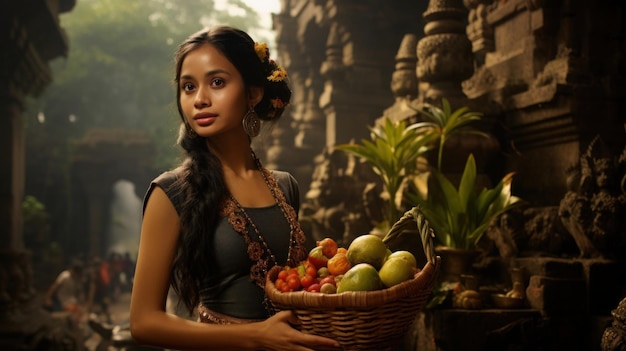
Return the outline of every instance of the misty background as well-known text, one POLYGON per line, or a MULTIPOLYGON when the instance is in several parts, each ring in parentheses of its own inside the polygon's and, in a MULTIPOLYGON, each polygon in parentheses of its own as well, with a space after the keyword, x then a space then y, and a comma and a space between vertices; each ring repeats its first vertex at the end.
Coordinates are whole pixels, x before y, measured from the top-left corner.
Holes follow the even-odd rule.
MULTIPOLYGON (((228 24, 248 31, 256 41, 268 43, 270 50, 274 50, 274 35, 271 29, 271 12, 279 12, 279 0, 147 0, 130 2, 125 0, 79 0, 72 12, 62 15, 60 19, 67 35, 70 47, 68 57, 52 61, 53 82, 39 98, 28 101, 24 124, 26 156, 25 203, 25 245, 44 260, 52 261, 65 257, 88 254, 83 244, 87 233, 76 232, 74 223, 81 212, 77 210, 86 204, 78 203, 70 196, 77 181, 71 177, 71 163, 78 150, 77 142, 90 130, 99 129, 143 131, 149 135, 154 145, 155 171, 159 172, 173 167, 178 161, 179 151, 175 144, 179 120, 175 105, 174 68, 173 62, 175 47, 188 35, 204 27, 220 24, 228 24)), ((136 255, 141 221, 141 194, 148 188, 135 189, 134 183, 120 178, 111 189, 106 189, 112 196, 106 228, 106 239, 100 253, 103 257, 112 251, 136 255)))

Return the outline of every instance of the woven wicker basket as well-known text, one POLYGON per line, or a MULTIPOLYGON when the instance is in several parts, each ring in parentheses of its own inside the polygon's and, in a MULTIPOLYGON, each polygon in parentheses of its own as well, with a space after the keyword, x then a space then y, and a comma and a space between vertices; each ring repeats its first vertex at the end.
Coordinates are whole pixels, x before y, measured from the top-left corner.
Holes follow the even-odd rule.
POLYGON ((278 266, 274 267, 269 271, 266 279, 265 290, 268 297, 277 310, 293 310, 300 322, 299 329, 306 333, 324 336, 337 340, 344 350, 390 350, 402 342, 417 313, 424 307, 435 283, 441 260, 434 254, 431 230, 416 207, 406 213, 391 229, 385 237, 385 241, 391 240, 404 232, 408 231, 411 224, 416 222, 419 235, 415 235, 416 240, 421 240, 427 260, 422 269, 417 272, 412 279, 387 289, 364 292, 345 292, 337 294, 329 294, 306 292, 302 291, 283 293, 278 290, 273 283, 282 268, 278 266))

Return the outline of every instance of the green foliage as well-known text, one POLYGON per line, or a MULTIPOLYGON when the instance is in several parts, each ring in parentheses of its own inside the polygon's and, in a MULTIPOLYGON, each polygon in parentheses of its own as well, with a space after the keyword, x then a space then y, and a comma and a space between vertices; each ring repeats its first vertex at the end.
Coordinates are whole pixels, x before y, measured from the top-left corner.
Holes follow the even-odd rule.
POLYGON ((478 194, 476 182, 477 171, 473 154, 468 157, 458 190, 441 171, 443 152, 446 141, 452 136, 458 134, 471 134, 489 137, 487 133, 478 130, 471 124, 482 119, 482 114, 463 107, 453 110, 446 99, 442 99, 442 108, 431 106, 426 110, 411 107, 429 120, 407 126, 404 121, 394 123, 386 118, 382 126, 371 129, 371 140, 362 140, 361 144, 338 145, 338 149, 351 153, 365 160, 380 177, 389 196, 388 207, 385 211, 384 217, 388 225, 396 220, 400 213, 399 204, 407 203, 412 206, 420 206, 422 212, 436 233, 436 244, 458 248, 473 248, 483 235, 488 225, 495 217, 520 203, 520 199, 511 195, 512 173, 508 174, 492 189, 482 189, 478 194), (432 178, 426 186, 422 185, 421 169, 417 167, 417 159, 433 148, 433 144, 438 144, 438 155, 437 168, 431 171, 432 178))
POLYGON ((41 221, 47 221, 49 218, 44 204, 39 201, 38 199, 33 196, 27 195, 22 203, 22 213, 24 222, 28 222, 32 220, 41 221))
POLYGON ((476 173, 476 165, 473 155, 469 155, 457 190, 451 182, 442 172, 441 168, 444 148, 446 141, 455 134, 472 134, 486 137, 490 135, 474 128, 474 123, 482 119, 482 113, 471 111, 467 106, 461 107, 453 111, 448 101, 444 98, 442 102, 442 107, 430 106, 428 110, 411 107, 430 120, 421 124, 425 128, 431 127, 438 136, 439 144, 438 148, 437 169, 432 171, 433 178, 428 183, 425 197, 419 190, 419 179, 415 178, 413 183, 406 194, 409 204, 421 204, 423 213, 427 217, 436 233, 436 242, 440 245, 458 248, 472 249, 482 237, 488 225, 495 217, 520 203, 519 199, 511 195, 512 173, 505 175, 493 189, 483 189, 477 194, 476 173))
POLYGON ((429 221, 436 234, 435 239, 439 245, 469 249, 474 247, 482 237, 487 227, 493 219, 504 212, 521 203, 520 199, 511 195, 511 185, 513 177, 513 173, 506 174, 495 187, 491 189, 483 188, 480 192, 476 192, 476 166, 474 158, 471 153, 467 160, 465 167, 458 189, 449 181, 447 177, 437 170, 433 170, 434 180, 428 183, 428 193, 427 198, 423 198, 415 191, 406 193, 410 203, 421 205, 423 214, 429 221))
MULTIPOLYGON (((40 97, 29 102, 25 117, 26 177, 26 193, 34 195, 47 205, 52 224, 52 239, 59 240, 64 247, 76 242, 69 223, 78 221, 73 215, 70 196, 76 180, 70 178, 70 168, 74 156, 73 141, 82 138, 87 130, 96 128, 137 130, 147 132, 155 145, 155 171, 171 168, 177 161, 179 150, 175 145, 179 121, 175 100, 175 88, 172 82, 174 75, 174 54, 177 44, 190 34, 206 26, 217 24, 229 24, 248 30, 260 27, 259 16, 240 0, 230 0, 228 4, 236 9, 216 9, 214 0, 179 1, 173 0, 79 0, 72 11, 60 16, 60 24, 66 33, 69 45, 68 56, 50 62, 53 80, 40 97), (46 121, 38 121, 37 116, 41 111, 46 121)), ((261 37, 255 39, 268 40, 261 37)))
POLYGON ((45 205, 33 196, 29 195, 24 198, 22 205, 22 214, 24 227, 23 236, 27 248, 40 248, 45 244, 49 242, 50 230, 50 216, 46 209, 45 205))
POLYGON ((419 125, 406 126, 406 121, 394 122, 385 117, 383 122, 380 126, 370 127, 370 132, 371 141, 363 139, 360 144, 350 144, 336 145, 337 149, 353 154, 365 160, 381 178, 384 189, 389 197, 383 217, 386 222, 382 227, 387 227, 398 219, 401 212, 396 203, 397 197, 407 176, 414 174, 418 166, 418 158, 426 153, 429 149, 428 144, 437 136, 427 131, 421 130, 419 125))
POLYGON ((437 134, 439 142, 437 164, 437 169, 441 170, 442 161, 444 146, 449 137, 456 134, 473 134, 488 137, 486 133, 475 129, 470 123, 478 121, 482 118, 482 113, 468 110, 470 108, 465 106, 453 111, 447 99, 442 98, 442 108, 435 106, 430 106, 428 110, 422 109, 409 105, 409 107, 420 113, 420 115, 429 119, 430 121, 416 123, 421 128, 428 128, 437 134))
POLYGON ((203 27, 219 23, 234 25, 246 29, 259 27, 259 16, 241 1, 229 1, 229 5, 240 11, 216 10, 214 0, 181 1, 165 0, 127 1, 122 0, 80 0, 72 11, 62 16, 61 24, 67 32, 70 49, 67 58, 52 61, 54 81, 31 107, 33 117, 40 110, 46 115, 47 131, 55 133, 66 139, 80 138, 86 130, 93 128, 134 129, 146 131, 152 136, 156 146, 157 169, 172 167, 178 153, 175 143, 179 120, 176 112, 173 61, 175 46, 187 36, 203 27), (69 129, 68 117, 72 113, 77 119, 69 129))

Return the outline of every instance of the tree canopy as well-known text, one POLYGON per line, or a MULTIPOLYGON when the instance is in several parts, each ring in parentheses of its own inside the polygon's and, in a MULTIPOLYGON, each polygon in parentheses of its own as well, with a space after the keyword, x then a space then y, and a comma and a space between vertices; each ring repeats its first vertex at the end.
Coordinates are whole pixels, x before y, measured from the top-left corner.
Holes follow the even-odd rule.
POLYGON ((79 0, 72 11, 61 16, 61 26, 66 32, 70 46, 68 56, 51 62, 53 81, 40 97, 29 101, 25 117, 26 175, 26 195, 31 195, 46 205, 52 222, 52 240, 57 240, 64 246, 73 241, 71 237, 72 209, 79 205, 70 203, 73 183, 70 172, 74 141, 83 137, 86 131, 96 128, 143 130, 151 136, 155 147, 155 171, 172 168, 180 151, 175 145, 179 120, 176 108, 173 82, 174 70, 174 53, 179 42, 201 28, 217 24, 227 24, 249 31, 258 42, 269 40, 255 35, 256 29, 261 29, 261 17, 241 0, 146 0, 138 1, 116 0, 79 0))
POLYGON ((48 129, 67 137, 78 137, 91 128, 138 129, 148 131, 156 141, 158 166, 171 165, 175 151, 173 146, 178 119, 175 108, 175 94, 171 83, 174 74, 173 59, 176 45, 190 34, 204 27, 219 23, 232 25, 247 30, 260 26, 259 16, 241 0, 230 0, 228 9, 218 11, 214 0, 179 1, 173 0, 154 0, 136 1, 114 0, 80 0, 72 12, 62 16, 61 22, 67 33, 70 45, 68 57, 54 61, 52 65, 54 81, 41 97, 33 104, 33 108, 43 112, 48 129), (68 123, 73 124, 72 128, 67 128, 68 123))

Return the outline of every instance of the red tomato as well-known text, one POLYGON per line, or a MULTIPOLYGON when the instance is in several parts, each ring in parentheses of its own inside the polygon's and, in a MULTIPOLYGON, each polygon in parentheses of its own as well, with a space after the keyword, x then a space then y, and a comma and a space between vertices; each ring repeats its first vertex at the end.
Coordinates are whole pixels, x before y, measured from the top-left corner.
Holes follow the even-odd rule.
POLYGON ((331 283, 332 285, 336 285, 335 279, 334 276, 330 275, 323 278, 319 281, 320 286, 322 286, 326 283, 331 283))
POLYGON ((285 280, 284 280, 280 278, 276 280, 275 285, 278 290, 281 290, 282 286, 286 284, 285 280))
POLYGON ((301 278, 300 281, 302 288, 307 288, 315 282, 315 278, 312 276, 308 274, 307 274, 301 278))
POLYGON ((314 265, 311 264, 306 267, 306 274, 311 276, 312 277, 316 277, 317 275, 317 270, 314 265))
POLYGON ((287 278, 288 272, 287 270, 283 270, 279 272, 278 277, 280 279, 285 280, 287 278))
POLYGON ((301 288, 301 285, 299 277, 297 275, 293 276, 289 275, 291 276, 288 277, 287 284, 291 290, 295 291, 301 288))
POLYGON ((284 293, 285 292, 289 292, 292 290, 288 287, 290 286, 286 283, 284 283, 281 287, 280 291, 284 293))
POLYGON ((316 283, 315 283, 313 284, 312 284, 307 288, 306 289, 307 292, 319 292, 320 290, 320 284, 316 283))

